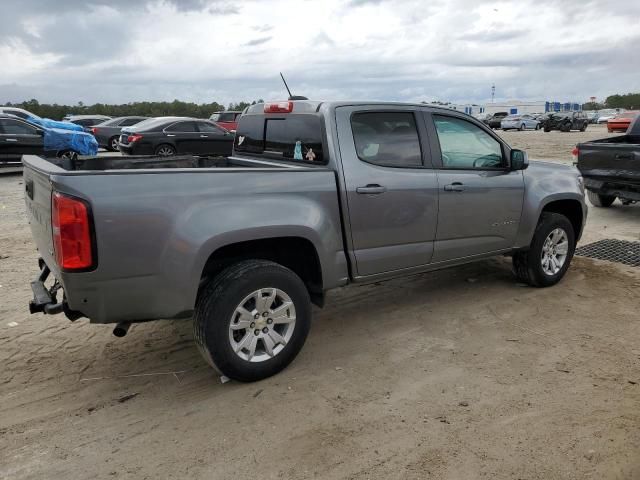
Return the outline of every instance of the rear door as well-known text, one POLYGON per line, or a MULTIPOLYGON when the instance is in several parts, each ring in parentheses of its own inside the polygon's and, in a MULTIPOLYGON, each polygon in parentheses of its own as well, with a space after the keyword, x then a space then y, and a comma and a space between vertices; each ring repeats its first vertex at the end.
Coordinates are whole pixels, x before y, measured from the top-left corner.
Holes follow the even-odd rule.
POLYGON ((422 115, 416 107, 402 106, 388 106, 370 107, 346 106, 335 109, 351 235, 353 261, 357 269, 357 276, 370 276, 428 264, 431 260, 436 230, 438 202, 438 184, 435 172, 432 168, 431 157, 422 115))
POLYGON ((199 134, 200 140, 198 144, 198 153, 213 155, 230 155, 233 144, 233 136, 227 132, 209 122, 201 121, 196 122, 200 135, 199 134))
POLYGON ((200 134, 195 121, 178 121, 164 129, 164 136, 169 142, 175 145, 178 154, 194 154, 201 153, 197 150, 201 148, 202 142, 200 138, 200 134))
POLYGON ((449 261, 510 248, 514 245, 522 209, 524 192, 524 181, 522 171, 511 171, 506 160, 506 148, 495 136, 479 124, 459 115, 444 113, 425 114, 425 121, 431 134, 434 162, 438 167, 439 207, 437 232, 434 250, 433 262, 449 261))

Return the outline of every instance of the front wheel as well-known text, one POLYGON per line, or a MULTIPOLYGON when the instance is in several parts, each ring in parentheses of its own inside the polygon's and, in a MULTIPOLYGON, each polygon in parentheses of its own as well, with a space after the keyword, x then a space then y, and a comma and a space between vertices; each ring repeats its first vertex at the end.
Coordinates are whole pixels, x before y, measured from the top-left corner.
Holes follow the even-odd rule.
POLYGON ((304 283, 294 272, 276 263, 263 260, 245 260, 230 266, 220 273, 200 292, 195 311, 194 322, 194 337, 201 354, 214 368, 231 379, 246 382, 261 380, 279 372, 292 362, 303 346, 310 328, 311 318, 311 305, 309 295, 304 283))
POLYGON ((587 196, 590 202, 596 207, 609 208, 614 202, 617 196, 602 195, 592 191, 587 190, 587 196))
POLYGON ((535 231, 532 241, 528 250, 515 253, 513 257, 513 269, 517 278, 521 281, 535 287, 546 287, 554 285, 560 281, 568 269, 575 250, 575 234, 572 224, 564 215, 545 211, 541 216, 535 231))
POLYGON ((520 128, 518 129, 521 131, 525 130, 526 127, 525 124, 521 124, 520 128))
POLYGON ((587 123, 584 123, 580 129, 581 132, 585 132, 587 128, 587 123))

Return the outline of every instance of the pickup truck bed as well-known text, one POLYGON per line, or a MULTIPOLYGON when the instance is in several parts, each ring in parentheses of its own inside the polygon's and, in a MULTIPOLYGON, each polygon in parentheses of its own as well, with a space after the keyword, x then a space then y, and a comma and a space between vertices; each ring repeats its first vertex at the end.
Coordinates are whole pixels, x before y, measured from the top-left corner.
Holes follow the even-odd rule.
POLYGON ((68 310, 81 312, 95 323, 119 321, 187 317, 192 314, 203 270, 210 254, 221 246, 248 239, 304 235, 316 244, 320 261, 328 267, 323 273, 324 280, 330 288, 346 283, 347 275, 342 239, 335 173, 324 166, 294 165, 274 161, 185 157, 177 158, 147 157, 100 157, 77 161, 75 166, 63 160, 24 156, 26 205, 33 237, 41 256, 65 291, 68 310), (51 220, 51 200, 52 190, 89 200, 94 226, 93 237, 98 258, 89 272, 64 272, 55 261, 51 220), (319 232, 325 232, 325 239, 319 238, 319 232))
POLYGON ((584 178, 589 197, 593 204, 600 207, 609 207, 617 197, 625 203, 640 201, 640 116, 630 126, 625 135, 591 141, 577 145, 578 160, 577 166, 584 178))

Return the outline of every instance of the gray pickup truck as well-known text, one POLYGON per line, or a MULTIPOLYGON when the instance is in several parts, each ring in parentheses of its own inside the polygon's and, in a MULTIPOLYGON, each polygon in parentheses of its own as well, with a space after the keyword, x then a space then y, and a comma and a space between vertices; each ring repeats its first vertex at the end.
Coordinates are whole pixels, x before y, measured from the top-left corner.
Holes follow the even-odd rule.
POLYGON ((85 316, 95 323, 117 323, 114 333, 124 335, 131 323, 159 319, 193 318, 195 340, 206 361, 228 377, 251 382, 275 374, 291 362, 303 346, 311 324, 311 303, 322 306, 327 290, 353 283, 373 282, 458 265, 496 255, 512 255, 516 278, 535 287, 555 285, 567 271, 587 216, 581 177, 574 167, 541 162, 529 163, 525 152, 511 148, 489 128, 468 115, 433 106, 389 103, 289 101, 250 106, 240 117, 231 158, 176 157, 99 157, 87 159, 47 159, 24 156, 25 199, 32 232, 41 256, 39 276, 32 284, 31 312, 64 313, 72 320, 85 316))

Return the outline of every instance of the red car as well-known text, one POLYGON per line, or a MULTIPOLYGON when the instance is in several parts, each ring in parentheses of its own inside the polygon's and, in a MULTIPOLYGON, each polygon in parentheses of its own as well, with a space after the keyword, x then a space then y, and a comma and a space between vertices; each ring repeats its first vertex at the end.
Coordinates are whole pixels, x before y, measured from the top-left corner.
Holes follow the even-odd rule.
POLYGON ((218 112, 214 113, 210 116, 210 120, 214 122, 227 130, 234 131, 237 129, 237 118, 243 113, 239 111, 225 111, 223 112, 218 112))
POLYGON ((633 120, 640 112, 638 111, 628 111, 616 115, 612 118, 607 121, 608 132, 626 132, 626 131, 633 120))

